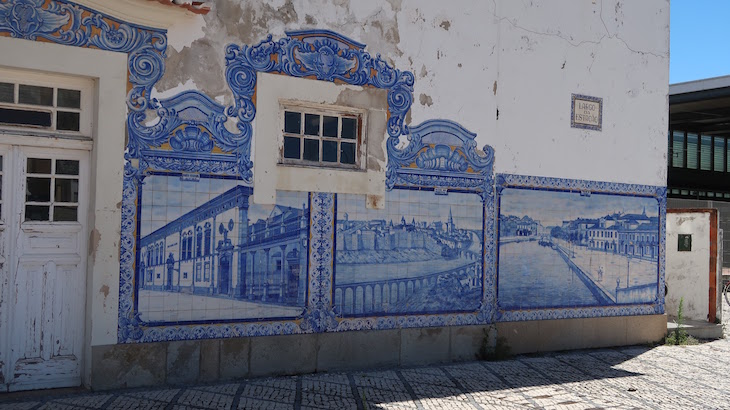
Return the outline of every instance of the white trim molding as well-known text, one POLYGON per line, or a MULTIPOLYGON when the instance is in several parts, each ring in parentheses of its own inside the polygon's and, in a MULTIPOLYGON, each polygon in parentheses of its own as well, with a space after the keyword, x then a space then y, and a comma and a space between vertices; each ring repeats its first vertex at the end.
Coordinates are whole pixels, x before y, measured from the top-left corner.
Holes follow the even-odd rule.
POLYGON ((182 19, 191 19, 195 18, 196 14, 185 8, 173 5, 166 5, 156 1, 142 0, 73 0, 78 4, 119 19, 119 20, 149 27, 167 29, 182 19))

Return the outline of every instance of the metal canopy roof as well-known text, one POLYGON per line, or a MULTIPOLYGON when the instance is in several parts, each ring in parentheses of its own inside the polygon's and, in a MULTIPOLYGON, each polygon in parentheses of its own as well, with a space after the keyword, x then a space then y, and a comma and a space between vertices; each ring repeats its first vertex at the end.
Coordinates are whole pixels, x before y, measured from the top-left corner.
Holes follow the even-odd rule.
POLYGON ((669 85, 669 128, 674 129, 723 136, 730 136, 730 76, 712 78, 669 85))

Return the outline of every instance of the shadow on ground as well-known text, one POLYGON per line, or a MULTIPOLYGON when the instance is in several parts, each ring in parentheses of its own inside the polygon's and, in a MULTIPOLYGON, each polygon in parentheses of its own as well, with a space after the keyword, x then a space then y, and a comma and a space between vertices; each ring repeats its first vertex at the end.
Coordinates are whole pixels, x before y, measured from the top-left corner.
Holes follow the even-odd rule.
MULTIPOLYGON (((0 394, 0 409, 60 408, 99 409, 130 408, 160 409, 167 408, 223 409, 234 408, 349 408, 358 410, 388 408, 438 407, 453 405, 457 408, 482 408, 492 406, 503 408, 562 406, 580 403, 603 405, 585 398, 596 395, 598 386, 594 381, 615 391, 611 395, 631 397, 633 379, 640 374, 615 367, 648 351, 649 347, 589 350, 535 355, 523 355, 502 361, 479 361, 424 367, 338 373, 322 373, 298 376, 239 380, 223 383, 188 386, 168 386, 160 388, 132 389, 98 392, 67 390, 0 394), (563 388, 564 384, 570 384, 570 389, 563 388)), ((640 399, 635 404, 643 407, 640 399)))

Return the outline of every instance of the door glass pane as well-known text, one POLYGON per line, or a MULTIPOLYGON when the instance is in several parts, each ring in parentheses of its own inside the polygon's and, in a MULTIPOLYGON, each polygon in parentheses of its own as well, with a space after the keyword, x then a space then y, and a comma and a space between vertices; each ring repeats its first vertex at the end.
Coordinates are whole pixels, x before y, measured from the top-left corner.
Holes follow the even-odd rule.
POLYGON ((54 202, 78 202, 78 180, 74 179, 55 179, 55 193, 54 202))
POLYGON ((694 169, 698 169, 698 155, 697 151, 698 145, 698 134, 687 133, 687 168, 694 169))
POLYGON ((79 161, 73 160, 56 160, 56 174, 65 175, 79 175, 79 161))
POLYGON ((725 161, 724 154, 725 156, 725 139, 721 137, 714 137, 714 151, 713 149, 714 156, 714 171, 719 172, 724 171, 725 161))
POLYGON ((51 159, 29 158, 27 160, 27 173, 42 174, 51 174, 51 159))
POLYGON ((77 207, 73 206, 54 206, 53 215, 53 221, 77 221, 77 207))
POLYGON ((22 104, 27 104, 49 106, 53 106, 53 88, 27 85, 20 84, 19 89, 18 102, 22 104))
POLYGON ((685 166, 684 143, 685 139, 683 131, 674 131, 672 137, 673 137, 672 146, 672 167, 678 167, 682 168, 685 166))
POLYGON ((700 161, 700 169, 705 170, 711 170, 712 160, 711 156, 712 142, 712 136, 702 135, 701 138, 700 161))
POLYGON ((50 202, 50 188, 51 178, 41 178, 27 177, 26 198, 26 202, 50 202))
POLYGON ((0 83, 0 102, 9 103, 14 103, 14 84, 10 83, 0 83))
POLYGON ((60 89, 60 87, 57 91, 57 107, 76 108, 80 108, 80 91, 76 90, 60 89))
POLYGON ((50 206, 30 205, 26 205, 25 210, 25 221, 49 221, 49 212, 50 206))
POLYGON ((57 111, 57 119, 56 128, 57 130, 72 131, 80 131, 80 113, 74 112, 67 112, 57 111))

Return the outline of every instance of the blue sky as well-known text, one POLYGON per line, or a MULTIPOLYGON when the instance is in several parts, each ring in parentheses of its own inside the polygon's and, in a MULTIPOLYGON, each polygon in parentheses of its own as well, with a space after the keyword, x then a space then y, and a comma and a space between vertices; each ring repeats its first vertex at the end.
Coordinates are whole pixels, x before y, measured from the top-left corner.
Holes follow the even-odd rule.
POLYGON ((726 75, 730 75, 730 32, 728 28, 730 24, 730 0, 671 0, 670 9, 670 84, 726 75))

